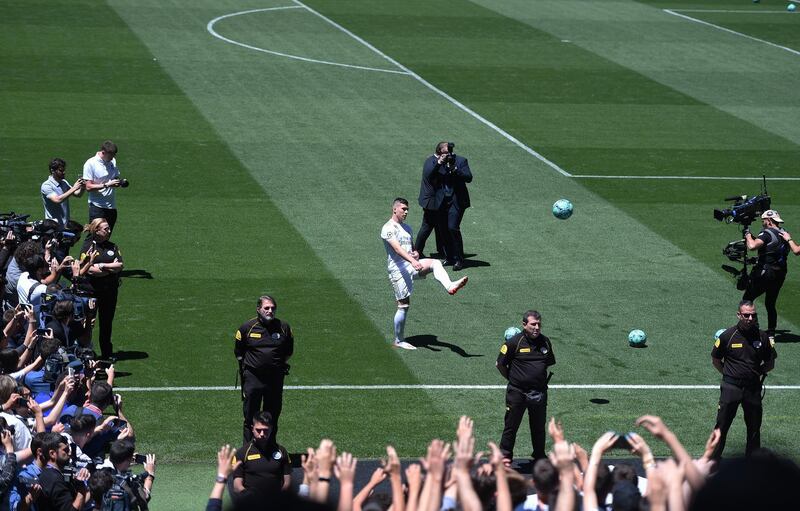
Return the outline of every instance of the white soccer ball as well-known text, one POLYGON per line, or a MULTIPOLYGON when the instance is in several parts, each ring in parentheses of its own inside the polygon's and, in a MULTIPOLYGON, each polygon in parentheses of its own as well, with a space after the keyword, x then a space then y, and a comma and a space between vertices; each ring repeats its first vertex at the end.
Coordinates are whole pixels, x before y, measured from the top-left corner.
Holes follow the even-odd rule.
POLYGON ((645 332, 639 329, 634 329, 628 334, 629 345, 633 347, 641 347, 645 345, 647 338, 647 336, 645 332))
POLYGON ((517 327, 513 326, 506 329, 503 335, 504 335, 505 342, 506 341, 510 340, 512 337, 520 333, 521 333, 521 329, 517 327))
POLYGON ((552 209, 553 215, 557 218, 564 220, 569 218, 573 212, 573 205, 569 200, 565 199, 560 199, 554 203, 552 209))

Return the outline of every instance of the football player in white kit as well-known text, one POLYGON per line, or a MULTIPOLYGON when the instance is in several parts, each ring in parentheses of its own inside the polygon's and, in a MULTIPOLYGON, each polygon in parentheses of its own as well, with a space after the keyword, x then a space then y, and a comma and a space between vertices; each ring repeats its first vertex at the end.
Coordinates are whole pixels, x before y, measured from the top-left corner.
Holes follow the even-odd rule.
POLYGON ((381 231, 381 237, 387 252, 387 258, 389 278, 392 284, 398 307, 394 317, 394 346, 401 349, 416 350, 415 346, 405 341, 403 332, 410 301, 410 297, 413 290, 413 280, 426 277, 427 273, 432 272, 436 280, 440 282, 447 292, 452 295, 467 284, 468 277, 463 277, 454 282, 449 277, 441 262, 432 258, 419 259, 419 253, 413 248, 412 228, 404 222, 408 214, 409 204, 406 199, 397 197, 392 204, 392 216, 389 221, 384 224, 381 231))

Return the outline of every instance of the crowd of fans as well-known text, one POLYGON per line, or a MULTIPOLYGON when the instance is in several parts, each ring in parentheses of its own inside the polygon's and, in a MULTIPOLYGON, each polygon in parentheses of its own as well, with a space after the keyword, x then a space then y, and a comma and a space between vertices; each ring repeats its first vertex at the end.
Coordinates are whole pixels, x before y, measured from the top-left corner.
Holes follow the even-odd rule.
POLYGON ((114 392, 115 367, 110 339, 119 275, 123 266, 121 258, 110 259, 109 224, 101 217, 84 226, 72 221, 63 222, 53 219, 31 222, 25 217, 7 214, 0 217, 0 283, 2 290, 3 327, 0 346, 0 510, 147 510, 155 472, 155 456, 136 454, 134 426, 125 414, 122 396, 114 392), (96 352, 92 336, 99 316, 100 353, 96 352), (70 251, 83 239, 80 255, 70 256, 70 251), (135 476, 130 467, 137 462, 145 469, 135 476))
POLYGON ((795 509, 795 492, 800 479, 800 467, 792 461, 762 449, 747 458, 718 461, 711 456, 721 436, 717 429, 712 432, 700 457, 693 459, 676 436, 659 417, 647 415, 638 418, 634 425, 666 445, 672 457, 656 460, 647 442, 640 434, 607 432, 599 437, 589 452, 579 445, 568 441, 561 424, 551 419, 548 426, 553 448, 547 457, 535 461, 530 479, 510 467, 495 443, 488 443, 488 458, 476 450, 472 419, 465 416, 460 418, 452 444, 436 439, 430 442, 425 456, 403 468, 394 447, 387 445, 385 458, 361 489, 355 488, 357 461, 350 453, 339 453, 331 440, 323 439, 317 449, 309 448, 302 458, 303 480, 297 489, 277 488, 254 478, 242 488, 242 460, 230 446, 222 446, 217 455, 217 478, 207 505, 207 511, 222 510, 226 481, 231 491, 231 502, 234 509, 326 509, 342 511, 549 510, 716 510, 795 509), (616 456, 626 451, 639 459, 643 478, 632 463, 604 463, 603 456, 616 449, 616 456), (338 496, 331 497, 331 482, 338 482, 338 496))

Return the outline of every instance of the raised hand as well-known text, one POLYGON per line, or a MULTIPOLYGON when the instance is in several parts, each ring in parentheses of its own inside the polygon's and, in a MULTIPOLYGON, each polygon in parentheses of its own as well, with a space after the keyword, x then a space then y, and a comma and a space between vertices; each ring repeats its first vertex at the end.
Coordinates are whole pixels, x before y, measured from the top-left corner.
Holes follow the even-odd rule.
POLYGON ((352 484, 354 480, 356 470, 357 460, 350 453, 344 452, 341 455, 337 456, 334 471, 341 484, 352 484))
POLYGON ((562 423, 560 421, 556 421, 555 417, 551 417, 551 418, 548 424, 548 431, 550 435, 554 442, 559 442, 564 441, 564 432, 562 423))
POLYGON ((222 477, 227 478, 241 463, 241 461, 237 461, 235 465, 232 462, 235 451, 236 450, 227 444, 220 448, 217 454, 217 459, 218 463, 217 474, 222 477))
POLYGON ((636 421, 636 425, 644 427, 647 430, 655 437, 661 439, 669 432, 669 430, 660 417, 649 415, 640 416, 636 421))

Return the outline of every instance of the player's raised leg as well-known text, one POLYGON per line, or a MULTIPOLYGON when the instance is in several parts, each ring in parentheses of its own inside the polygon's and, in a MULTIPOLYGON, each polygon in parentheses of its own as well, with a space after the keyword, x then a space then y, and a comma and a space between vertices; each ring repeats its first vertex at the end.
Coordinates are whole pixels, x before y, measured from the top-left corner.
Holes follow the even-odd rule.
POLYGON ((419 261, 423 268, 420 270, 420 274, 424 274, 428 272, 432 272, 435 279, 442 284, 442 285, 449 294, 454 295, 457 291, 465 286, 468 281, 468 277, 463 277, 453 282, 439 260, 427 258, 419 261))

